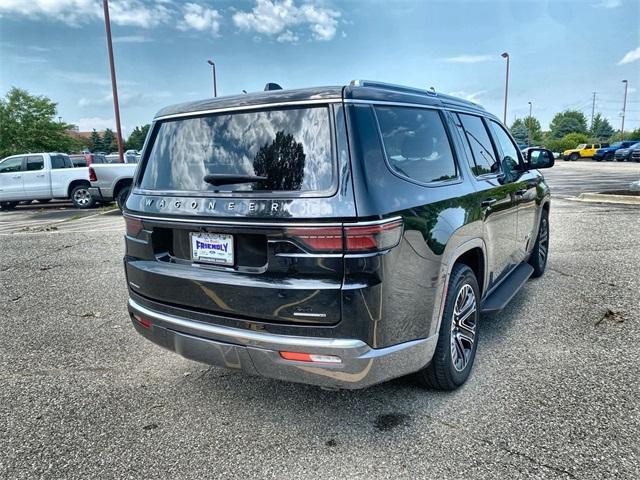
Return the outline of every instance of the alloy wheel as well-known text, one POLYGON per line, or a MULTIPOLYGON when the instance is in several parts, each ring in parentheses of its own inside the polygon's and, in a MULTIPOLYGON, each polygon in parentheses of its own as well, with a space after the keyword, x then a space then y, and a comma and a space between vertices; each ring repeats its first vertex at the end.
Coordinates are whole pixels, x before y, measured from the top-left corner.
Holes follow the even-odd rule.
POLYGON ((91 196, 88 190, 86 189, 77 189, 74 193, 73 199, 76 204, 80 206, 84 206, 89 204, 91 200, 91 196))
POLYGON ((471 359, 476 336, 477 318, 477 305, 475 292, 469 284, 464 284, 459 291, 455 301, 451 324, 450 348, 452 361, 454 368, 459 372, 464 370, 471 359))
POLYGON ((539 239, 539 246, 538 250, 540 262, 541 265, 545 265, 547 259, 549 242, 549 235, 548 222, 546 218, 543 218, 541 222, 540 228, 539 239))

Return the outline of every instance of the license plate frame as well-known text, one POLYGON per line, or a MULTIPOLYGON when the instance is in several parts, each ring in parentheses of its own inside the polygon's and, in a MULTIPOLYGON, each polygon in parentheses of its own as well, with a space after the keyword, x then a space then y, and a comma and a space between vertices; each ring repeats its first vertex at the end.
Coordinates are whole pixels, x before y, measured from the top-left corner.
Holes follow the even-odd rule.
POLYGON ((190 244, 191 260, 194 262, 227 267, 233 267, 235 264, 235 240, 233 235, 213 232, 190 232, 190 244))

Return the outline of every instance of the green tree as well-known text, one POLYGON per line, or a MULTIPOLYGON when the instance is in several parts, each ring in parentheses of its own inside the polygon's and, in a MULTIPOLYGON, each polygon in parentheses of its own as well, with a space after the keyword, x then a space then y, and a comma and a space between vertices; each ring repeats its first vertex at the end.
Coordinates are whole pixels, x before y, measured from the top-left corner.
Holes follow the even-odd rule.
POLYGON ((89 150, 92 152, 102 151, 102 139, 99 133, 94 129, 93 129, 90 136, 89 145, 89 150))
POLYGON ((68 152, 78 150, 81 142, 67 134, 73 125, 55 121, 56 113, 56 104, 46 97, 30 95, 26 90, 13 87, 4 98, 0 98, 0 158, 7 156, 21 153, 50 151, 68 152))
POLYGON ((151 125, 147 124, 139 128, 136 126, 128 138, 125 143, 125 149, 130 150, 136 150, 140 151, 142 148, 148 132, 151 125))
POLYGON ((591 137, 595 140, 606 140, 610 138, 615 132, 608 120, 599 113, 594 116, 590 132, 591 137))
POLYGON ((519 145, 528 144, 528 131, 526 126, 522 119, 516 118, 511 127, 510 126, 510 130, 513 136, 519 145))
POLYGON ((561 153, 565 150, 574 148, 580 144, 584 143, 588 143, 589 138, 586 134, 582 133, 570 133, 559 139, 553 139, 551 138, 546 141, 545 147, 555 152, 559 152, 561 153))
POLYGON ((570 133, 579 133, 586 134, 588 133, 586 116, 582 112, 574 110, 566 110, 563 112, 559 113, 554 116, 550 124, 550 135, 552 139, 560 139, 570 133))
POLYGON ((114 133, 110 128, 106 128, 103 135, 102 140, 102 146, 104 151, 108 154, 112 152, 117 152, 118 150, 117 142, 116 137, 114 133))

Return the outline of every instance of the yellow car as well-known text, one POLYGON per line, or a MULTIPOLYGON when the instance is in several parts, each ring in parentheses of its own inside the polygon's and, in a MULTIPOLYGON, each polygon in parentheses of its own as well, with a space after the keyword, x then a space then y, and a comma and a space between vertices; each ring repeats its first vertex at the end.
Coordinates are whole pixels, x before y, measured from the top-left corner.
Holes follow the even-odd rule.
POLYGON ((579 144, 576 148, 567 150, 564 151, 562 156, 565 161, 569 160, 574 161, 580 158, 593 158, 594 155, 597 149, 601 148, 602 144, 579 144))

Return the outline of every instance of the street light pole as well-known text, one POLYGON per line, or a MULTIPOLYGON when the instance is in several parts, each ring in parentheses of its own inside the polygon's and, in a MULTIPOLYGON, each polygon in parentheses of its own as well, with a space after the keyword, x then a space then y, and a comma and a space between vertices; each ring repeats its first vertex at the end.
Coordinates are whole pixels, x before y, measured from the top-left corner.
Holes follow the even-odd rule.
POLYGON ((507 118, 507 102, 508 94, 509 74, 510 58, 508 52, 504 52, 500 55, 506 59, 506 75, 505 88, 504 105, 504 109, 503 122, 506 126, 507 118))
POLYGON ((111 78, 114 107, 116 127, 116 131, 118 150, 119 162, 123 164, 123 148, 118 96, 113 50, 112 43, 112 39, 110 23, 108 0, 103 0, 103 4, 105 21, 106 33, 110 67, 111 78))
POLYGON ((621 136, 621 140, 624 140, 624 125, 626 110, 627 92, 628 84, 628 80, 624 80, 621 82, 625 84, 624 97, 622 115, 621 136))
POLYGON ((217 97, 217 91, 216 72, 216 68, 215 64, 212 60, 208 60, 208 64, 212 66, 213 82, 213 94, 214 98, 217 97))
POLYGON ((531 133, 532 113, 532 102, 530 101, 527 103, 529 104, 529 108, 528 127, 528 146, 531 147, 531 133))

